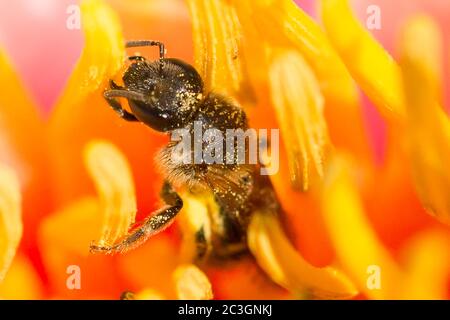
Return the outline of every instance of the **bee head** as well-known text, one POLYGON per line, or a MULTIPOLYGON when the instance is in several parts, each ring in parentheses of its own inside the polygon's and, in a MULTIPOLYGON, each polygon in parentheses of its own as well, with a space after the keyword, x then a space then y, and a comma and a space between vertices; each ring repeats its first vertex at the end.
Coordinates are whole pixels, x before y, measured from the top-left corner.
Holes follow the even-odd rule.
POLYGON ((161 59, 153 62, 143 61, 132 63, 125 73, 123 79, 126 89, 133 93, 128 99, 131 110, 137 119, 154 129, 158 131, 165 132, 182 127, 189 121, 191 115, 196 111, 200 101, 203 99, 203 82, 200 76, 194 67, 180 60, 171 58, 169 59, 161 59))

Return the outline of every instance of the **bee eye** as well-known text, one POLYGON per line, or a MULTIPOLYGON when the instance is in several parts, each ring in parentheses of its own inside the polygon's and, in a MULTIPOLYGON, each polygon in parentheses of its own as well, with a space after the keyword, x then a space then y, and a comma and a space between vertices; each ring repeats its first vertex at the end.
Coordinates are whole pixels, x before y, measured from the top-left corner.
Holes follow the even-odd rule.
POLYGON ((127 70, 122 78, 128 90, 137 92, 144 97, 140 99, 129 99, 131 109, 135 116, 141 121, 158 131, 169 131, 184 126, 189 118, 197 108, 201 100, 203 89, 203 83, 201 77, 192 66, 180 60, 168 58, 163 60, 165 68, 161 68, 161 61, 132 64, 127 70))

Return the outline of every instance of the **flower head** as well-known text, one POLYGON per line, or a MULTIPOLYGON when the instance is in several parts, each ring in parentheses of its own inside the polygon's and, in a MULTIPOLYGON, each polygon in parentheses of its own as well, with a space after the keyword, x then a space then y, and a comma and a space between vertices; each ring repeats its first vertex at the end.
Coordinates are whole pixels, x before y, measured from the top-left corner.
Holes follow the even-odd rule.
MULTIPOLYGON (((396 60, 359 24, 346 0, 323 0, 319 9, 323 27, 290 0, 186 0, 187 7, 177 0, 144 2, 126 5, 121 1, 83 0, 81 6, 84 48, 62 93, 47 120, 42 119, 27 96, 5 55, 0 53, 0 87, 8 89, 0 97, 0 146, 5 146, 0 168, 0 282, 0 297, 63 298, 205 299, 250 298, 305 298, 340 299, 363 297, 376 299, 445 298, 449 266, 449 172, 446 168, 450 139, 449 118, 442 108, 441 57, 441 35, 432 18, 421 16, 406 22, 400 44, 400 58, 396 60), (198 260, 198 239, 212 239, 211 229, 221 209, 212 195, 180 191, 184 207, 173 225, 127 253, 111 256, 89 253, 91 242, 100 247, 116 243, 158 207, 158 194, 163 178, 152 163, 155 153, 168 139, 141 125, 124 124, 110 109, 102 94, 110 80, 119 80, 126 68, 124 40, 138 38, 163 40, 171 55, 192 61, 204 80, 206 90, 224 94, 240 103, 254 128, 280 128, 280 167, 270 180, 281 209, 276 213, 271 205, 251 212, 247 233, 248 251, 234 259, 198 260), (369 146, 358 89, 364 92, 387 122, 389 145, 383 165, 375 163, 369 146), (155 26, 167 19, 185 35, 142 27, 147 23, 155 26), (192 24, 193 58, 191 52, 188 24, 192 24), (81 270, 81 285, 75 274, 70 270, 81 270), (14 287, 22 288, 21 294, 12 293, 14 287), (375 276, 381 270, 381 287, 375 276)), ((213 249, 206 240, 202 252, 207 256, 213 249)))

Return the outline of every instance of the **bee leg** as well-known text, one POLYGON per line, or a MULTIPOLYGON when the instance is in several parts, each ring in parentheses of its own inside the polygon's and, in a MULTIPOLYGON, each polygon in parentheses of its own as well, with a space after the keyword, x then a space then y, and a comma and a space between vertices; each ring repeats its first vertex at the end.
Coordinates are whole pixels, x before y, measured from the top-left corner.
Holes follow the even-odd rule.
POLYGON ((161 191, 161 197, 166 202, 167 206, 159 210, 154 214, 145 219, 139 227, 131 231, 118 243, 108 246, 103 246, 91 245, 90 248, 91 253, 98 252, 108 254, 119 253, 123 253, 137 247, 146 241, 150 237, 162 231, 166 228, 173 222, 175 217, 181 209, 183 205, 183 202, 180 196, 174 191, 169 183, 165 182, 161 191))
MULTIPOLYGON (((110 92, 108 89, 104 94, 105 99, 115 112, 123 119, 127 121, 139 121, 133 114, 123 109, 119 101, 115 98, 110 96, 108 92, 110 92)), ((115 82, 111 80, 110 83, 110 87, 115 90, 122 90, 122 87, 118 86, 115 82)))

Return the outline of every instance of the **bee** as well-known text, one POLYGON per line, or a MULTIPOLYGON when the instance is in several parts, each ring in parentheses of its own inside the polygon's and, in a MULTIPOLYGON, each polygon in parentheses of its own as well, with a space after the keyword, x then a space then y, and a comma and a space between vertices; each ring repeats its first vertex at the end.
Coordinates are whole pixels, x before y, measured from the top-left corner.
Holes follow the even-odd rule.
MULTIPOLYGON (((167 205, 145 219, 118 242, 109 246, 91 246, 91 252, 122 253, 138 246, 170 225, 183 207, 183 201, 174 187, 187 187, 192 193, 211 192, 219 209, 214 221, 219 221, 218 227, 214 228, 209 239, 205 239, 205 232, 201 229, 197 231, 196 237, 199 258, 204 254, 204 246, 211 246, 210 255, 221 258, 238 255, 248 250, 246 237, 247 229, 252 213, 260 207, 276 212, 279 208, 275 193, 268 177, 260 174, 260 164, 236 163, 186 163, 174 162, 172 156, 177 141, 171 141, 159 153, 157 159, 165 178, 161 192, 161 198, 167 205)), ((248 120, 246 114, 242 108, 227 97, 218 93, 205 91, 202 78, 193 66, 179 59, 165 57, 165 48, 163 42, 147 40, 128 41, 125 47, 159 46, 159 59, 151 61, 140 55, 128 57, 131 63, 122 76, 124 87, 111 80, 108 88, 104 93, 104 97, 113 110, 125 121, 140 122, 157 131, 170 134, 179 129, 184 129, 193 134, 195 123, 201 123, 202 129, 215 128, 224 133, 229 129, 248 129, 248 120), (120 98, 127 99, 130 111, 125 110, 120 102, 120 98)), ((202 139, 201 144, 206 149, 209 142, 202 139)))

